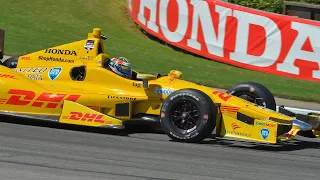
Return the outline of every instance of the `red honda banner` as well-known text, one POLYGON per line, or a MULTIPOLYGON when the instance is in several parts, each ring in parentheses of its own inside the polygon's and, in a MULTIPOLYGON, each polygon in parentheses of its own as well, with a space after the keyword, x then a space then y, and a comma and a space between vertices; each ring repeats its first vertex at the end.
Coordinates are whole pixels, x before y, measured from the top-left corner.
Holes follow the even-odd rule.
POLYGON ((168 43, 185 50, 208 58, 214 60, 248 69, 295 78, 320 82, 320 22, 303 19, 260 11, 220 1, 212 0, 128 0, 127 9, 133 20, 147 32, 168 43))

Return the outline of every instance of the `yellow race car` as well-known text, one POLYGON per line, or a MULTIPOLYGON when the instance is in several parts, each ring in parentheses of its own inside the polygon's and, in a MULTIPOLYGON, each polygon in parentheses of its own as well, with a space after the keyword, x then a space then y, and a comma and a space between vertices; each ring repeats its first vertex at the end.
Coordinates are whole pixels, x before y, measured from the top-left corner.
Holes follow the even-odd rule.
POLYGON ((306 137, 312 137, 310 138, 320 137, 320 115, 319 113, 311 112, 306 113, 308 114, 295 113, 291 111, 287 108, 281 105, 277 108, 274 96, 272 94, 267 88, 260 84, 255 82, 244 82, 236 85, 229 89, 226 93, 231 95, 236 96, 256 104, 259 106, 270 109, 276 111, 278 108, 278 112, 285 115, 298 119, 307 123, 311 125, 312 126, 312 130, 308 131, 302 131, 298 133, 300 135, 306 137))
POLYGON ((287 116, 238 97, 204 86, 189 82, 181 79, 182 73, 173 69, 166 75, 158 75, 142 74, 133 70, 131 79, 122 77, 107 69, 105 64, 110 61, 109 57, 104 51, 103 41, 107 38, 101 34, 101 29, 95 28, 92 33, 89 33, 87 39, 42 50, 26 55, 11 58, 3 62, 0 68, 0 114, 10 116, 55 121, 61 123, 108 128, 124 128, 127 122, 138 120, 160 122, 163 130, 173 140, 183 142, 198 142, 210 135, 216 127, 216 136, 222 137, 226 136, 266 143, 276 143, 293 139, 299 131, 311 131, 312 126, 293 117, 287 116))

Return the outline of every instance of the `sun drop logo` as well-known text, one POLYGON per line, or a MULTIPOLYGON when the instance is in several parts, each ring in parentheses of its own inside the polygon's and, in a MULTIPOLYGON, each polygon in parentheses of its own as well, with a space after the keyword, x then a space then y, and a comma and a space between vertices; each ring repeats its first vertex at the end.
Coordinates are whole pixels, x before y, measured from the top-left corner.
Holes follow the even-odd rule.
POLYGON ((155 88, 154 93, 154 94, 158 94, 169 95, 172 93, 173 93, 174 90, 170 89, 162 88, 155 88))
POLYGON ((49 72, 48 71, 48 75, 50 80, 54 80, 58 78, 58 77, 62 71, 62 68, 51 68, 49 72))

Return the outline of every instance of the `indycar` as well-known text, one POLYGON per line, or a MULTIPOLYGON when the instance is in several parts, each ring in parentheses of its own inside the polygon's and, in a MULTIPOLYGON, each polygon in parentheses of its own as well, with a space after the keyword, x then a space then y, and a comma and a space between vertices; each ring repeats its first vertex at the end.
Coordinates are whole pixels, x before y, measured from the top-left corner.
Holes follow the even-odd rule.
MULTIPOLYGON (((200 142, 207 137, 216 129, 216 137, 230 137, 259 142, 274 144, 291 140, 300 132, 306 132, 312 130, 312 125, 294 117, 282 114, 271 109, 266 106, 262 106, 238 96, 222 92, 212 88, 183 80, 181 71, 171 70, 167 75, 155 74, 157 75, 139 73, 133 69, 131 80, 120 76, 105 68, 110 56, 104 52, 104 41, 108 38, 102 34, 100 28, 95 28, 88 35, 86 39, 45 49, 25 55, 10 58, 3 62, 0 68, 0 115, 52 121, 61 123, 104 128, 121 129, 125 128, 127 123, 136 121, 159 122, 163 131, 174 141, 194 143, 200 142)), ((265 91, 265 87, 261 85, 255 87, 255 91, 265 91)))
MULTIPOLYGON (((244 82, 236 85, 229 89, 226 93, 229 94, 236 96, 256 104, 263 107, 276 111, 277 110, 274 96, 272 94, 267 88, 260 84, 255 82, 244 82)), ((304 114, 295 113, 287 109, 282 105, 281 104, 278 108, 278 112, 285 115, 296 118, 305 122, 311 125, 312 126, 312 130, 308 131, 302 131, 298 133, 298 134, 302 136, 314 138, 316 137, 320 137, 320 115, 319 113, 311 112, 304 114)))

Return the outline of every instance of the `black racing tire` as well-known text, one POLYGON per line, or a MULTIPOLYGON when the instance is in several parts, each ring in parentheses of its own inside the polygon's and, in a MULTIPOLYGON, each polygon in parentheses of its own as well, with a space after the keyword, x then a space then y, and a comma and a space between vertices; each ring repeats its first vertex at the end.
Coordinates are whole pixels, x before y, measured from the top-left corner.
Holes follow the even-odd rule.
POLYGON ((256 104, 272 110, 276 110, 276 104, 275 99, 273 95, 269 90, 269 89, 262 85, 258 83, 254 82, 242 82, 244 83, 237 84, 227 91, 227 93, 241 98, 256 104))
POLYGON ((216 125, 217 112, 217 108, 211 99, 208 95, 198 90, 194 89, 183 89, 174 92, 169 95, 166 100, 162 103, 160 115, 161 119, 161 126, 163 130, 172 140, 180 142, 195 143, 200 142, 211 134, 214 129, 216 125))
POLYGON ((21 55, 17 55, 19 56, 13 56, 9 58, 2 63, 2 65, 7 67, 10 68, 16 68, 18 63, 18 60, 21 55))

